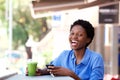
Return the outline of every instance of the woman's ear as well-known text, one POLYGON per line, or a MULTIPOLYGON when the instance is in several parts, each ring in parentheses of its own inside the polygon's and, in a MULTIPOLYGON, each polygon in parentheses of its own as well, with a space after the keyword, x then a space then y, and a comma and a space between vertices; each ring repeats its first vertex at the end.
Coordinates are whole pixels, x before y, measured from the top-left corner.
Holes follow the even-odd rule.
POLYGON ((85 42, 89 43, 91 40, 91 38, 87 38, 87 41, 85 42))

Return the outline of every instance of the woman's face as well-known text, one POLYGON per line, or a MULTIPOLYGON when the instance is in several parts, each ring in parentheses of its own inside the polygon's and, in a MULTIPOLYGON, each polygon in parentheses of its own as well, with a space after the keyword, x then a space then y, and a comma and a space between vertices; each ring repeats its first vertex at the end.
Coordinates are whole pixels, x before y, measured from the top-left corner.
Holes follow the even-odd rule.
POLYGON ((70 45, 73 50, 79 50, 83 48, 85 48, 86 44, 89 43, 90 40, 87 36, 85 29, 79 25, 75 25, 75 27, 74 25, 70 32, 69 39, 70 45))

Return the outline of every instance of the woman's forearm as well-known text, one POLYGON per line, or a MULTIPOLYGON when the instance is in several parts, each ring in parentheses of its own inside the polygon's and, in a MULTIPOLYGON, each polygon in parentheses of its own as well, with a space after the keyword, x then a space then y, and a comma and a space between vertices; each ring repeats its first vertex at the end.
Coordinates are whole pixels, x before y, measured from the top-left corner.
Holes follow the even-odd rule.
POLYGON ((81 80, 74 72, 70 72, 69 76, 75 79, 76 80, 81 80))

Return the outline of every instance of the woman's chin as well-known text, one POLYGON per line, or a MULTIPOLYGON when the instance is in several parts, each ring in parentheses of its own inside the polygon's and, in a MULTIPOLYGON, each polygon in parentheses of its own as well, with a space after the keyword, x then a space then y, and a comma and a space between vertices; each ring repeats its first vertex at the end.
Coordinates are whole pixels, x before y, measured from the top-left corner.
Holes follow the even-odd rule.
POLYGON ((72 47, 71 48, 71 49, 76 50, 78 48, 72 47))

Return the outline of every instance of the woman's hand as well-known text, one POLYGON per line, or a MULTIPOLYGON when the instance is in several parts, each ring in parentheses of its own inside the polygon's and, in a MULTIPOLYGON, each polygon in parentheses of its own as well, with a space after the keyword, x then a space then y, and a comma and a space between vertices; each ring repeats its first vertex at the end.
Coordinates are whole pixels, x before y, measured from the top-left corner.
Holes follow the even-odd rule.
POLYGON ((50 72, 48 73, 51 73, 55 75, 56 76, 69 76, 69 72, 70 74, 71 72, 69 69, 61 67, 55 66, 48 66, 49 69, 46 70, 50 72))
POLYGON ((72 71, 68 69, 63 67, 53 66, 48 66, 49 69, 46 70, 50 73, 51 73, 56 76, 69 76, 75 79, 76 80, 80 80, 80 78, 72 71))

